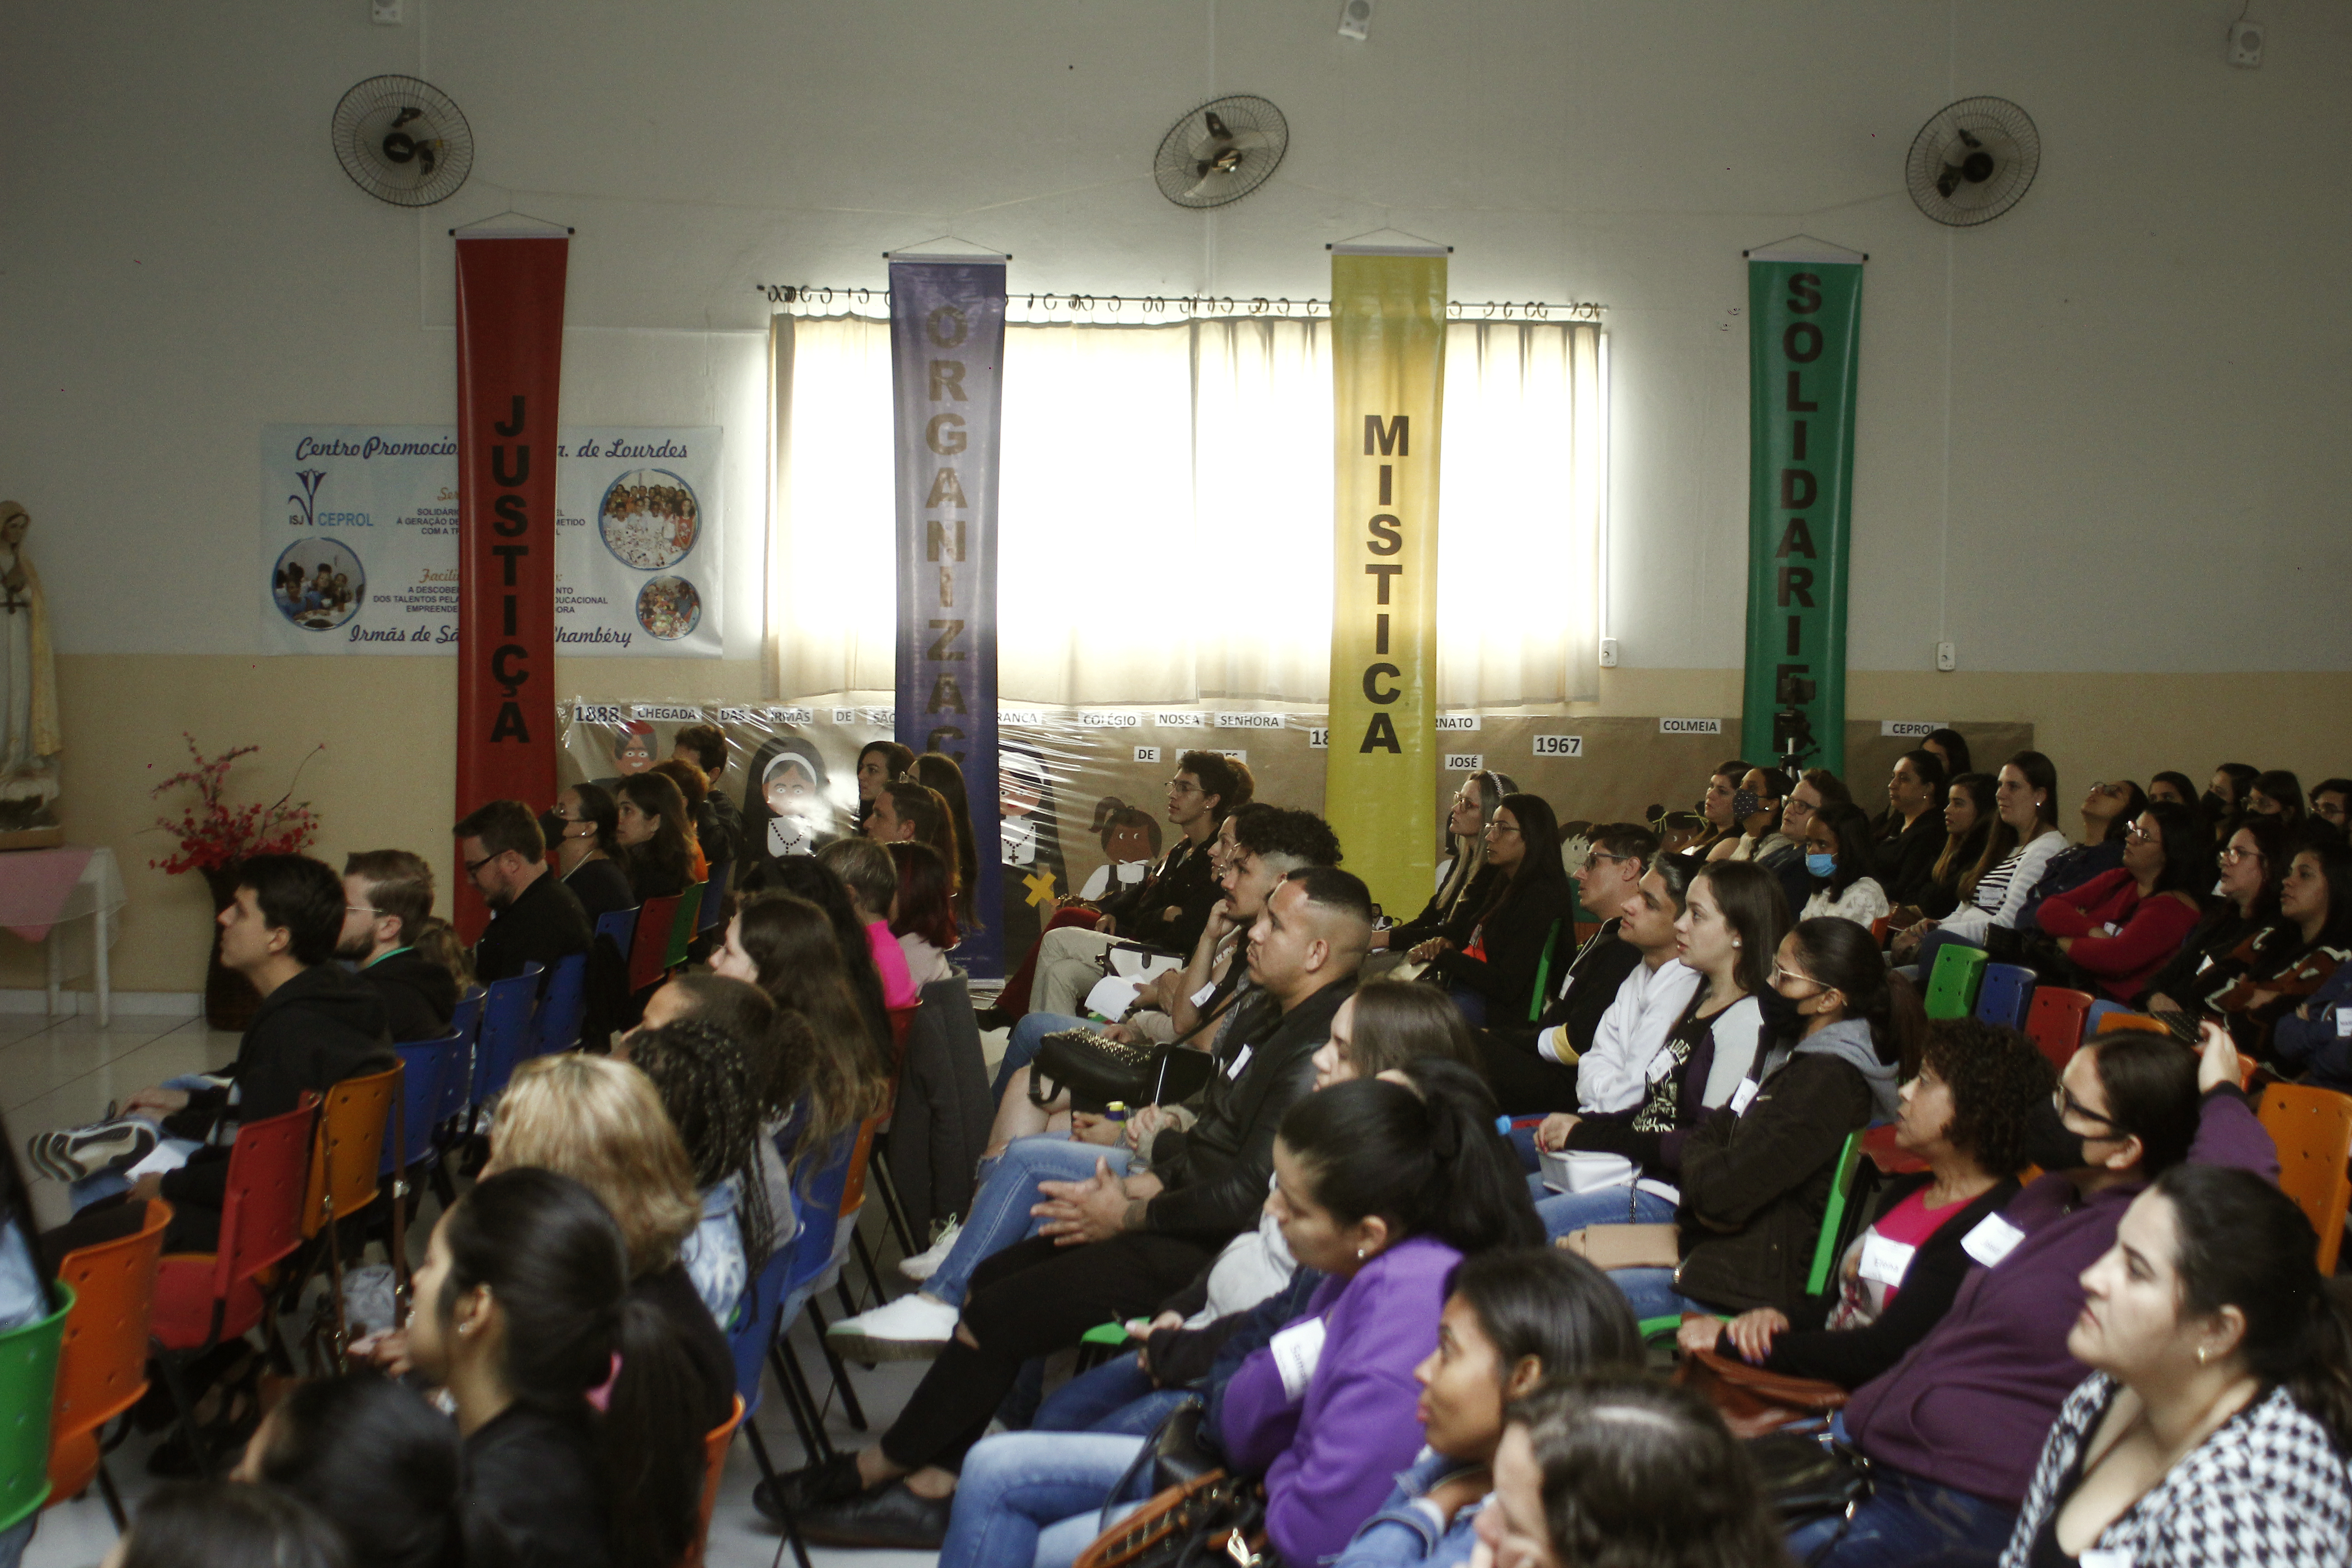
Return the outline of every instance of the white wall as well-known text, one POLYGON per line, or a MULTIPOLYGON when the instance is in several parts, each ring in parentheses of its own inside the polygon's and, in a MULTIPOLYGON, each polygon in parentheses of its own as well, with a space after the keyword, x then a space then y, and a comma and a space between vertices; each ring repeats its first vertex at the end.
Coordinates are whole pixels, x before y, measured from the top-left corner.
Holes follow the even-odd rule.
MULTIPOLYGON (((602 0, 409 0, 406 26, 372 26, 363 0, 189 6, 83 0, 8 9, 0 32, 12 85, 0 104, 0 297, 9 371, 0 405, 0 489, 32 505, 64 652, 250 651, 256 431, 269 421, 443 421, 452 417, 450 225, 513 206, 574 225, 565 387, 567 420, 728 424, 732 521, 748 531, 762 506, 760 361, 758 281, 879 282, 882 249, 950 230, 1014 252, 1016 287, 1302 295, 1325 291, 1324 243, 1387 223, 1454 243, 1457 296, 1599 300, 1609 305, 1617 398, 1612 626, 1631 667, 1727 668, 1740 659, 1746 412, 1739 248, 1802 229, 1868 252, 1851 646, 1856 668, 1923 668, 1938 634, 1975 669, 2339 669, 2352 659, 2352 618, 2291 614, 2352 563, 2338 498, 2352 489, 2342 279, 2352 177, 2335 134, 2352 70, 2352 13, 2333 5, 2288 11, 2260 71, 2222 63, 2226 0, 2048 4, 1517 4, 1382 0, 1368 45, 1339 38, 1332 0, 625 4, 602 0), (415 215, 373 201, 345 181, 328 149, 328 114, 352 81, 386 70, 421 71, 465 106, 481 147, 474 180, 452 203, 415 215), (1947 232, 1915 212, 1899 183, 1916 126, 1949 97, 2009 95, 2035 114, 2048 151, 2038 184, 2011 216, 1979 231, 1947 232), (1147 177, 1157 138, 1194 100, 1229 89, 1266 93, 1290 116, 1293 151, 1270 187, 1214 216, 1166 205, 1147 177)), ((751 655, 749 570, 730 607, 730 655, 751 655)))

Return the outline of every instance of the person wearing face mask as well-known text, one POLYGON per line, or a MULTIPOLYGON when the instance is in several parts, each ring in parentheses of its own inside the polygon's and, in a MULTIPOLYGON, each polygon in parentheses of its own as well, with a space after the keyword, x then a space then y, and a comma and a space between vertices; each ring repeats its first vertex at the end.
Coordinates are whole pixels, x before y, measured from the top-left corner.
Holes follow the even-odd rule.
POLYGON ((1780 827, 1781 809, 1791 785, 1786 774, 1776 768, 1751 768, 1742 778, 1730 806, 1738 835, 1715 844, 1706 854, 1709 863, 1752 861, 1777 874, 1782 865, 1801 853, 1780 827))
POLYGON ((1437 890, 1426 907, 1412 920, 1374 934, 1374 951, 1407 952, 1435 936, 1451 936, 1459 946, 1466 942, 1469 926, 1492 892, 1498 872, 1488 867, 1485 827, 1507 795, 1518 793, 1518 786, 1507 774, 1488 771, 1468 774, 1454 797, 1447 818, 1447 858, 1439 868, 1437 890))
POLYGON ((1789 1316, 1773 1308, 1752 1309, 1726 1325, 1707 1316, 1686 1319, 1679 1336, 1683 1349, 1734 1355, 1784 1374, 1827 1380, 1852 1390, 1885 1372, 1942 1319, 1970 1265, 1962 1238, 2018 1195, 2027 1126, 2054 1088, 2054 1074, 2034 1046, 2018 1032, 1965 1018, 1931 1022, 1925 1030, 1920 1068, 1902 1087, 1895 1144, 1927 1169, 1891 1178, 1882 1189, 1876 1215, 1842 1256, 1826 1313, 1819 1327, 1794 1328, 1789 1316))
POLYGON ((2054 766, 2039 752, 2019 752, 2000 769, 1996 792, 1998 822, 1970 875, 1975 879, 1967 903, 1947 917, 1919 922, 1897 937, 1895 950, 1898 962, 1909 962, 1916 952, 1922 978, 1931 973, 1935 949, 1925 939, 1938 932, 1945 939, 1981 946, 1987 929, 2014 927, 2033 887, 2066 841, 2055 826, 2056 775, 2054 766))
POLYGON ((2169 803, 2152 803, 2127 829, 2121 866, 2042 902, 2035 920, 2042 932, 2054 940, 2062 955, 2111 999, 2127 1002, 2179 952, 2200 916, 2197 890, 2203 880, 2210 845, 2190 809, 2169 803))
POLYGON ((1810 894, 1802 904, 1799 919, 1834 918, 1850 921, 1867 929, 1890 911, 1889 898, 1880 882, 1866 873, 1873 863, 1868 819, 1858 806, 1832 805, 1812 816, 1802 843, 1810 894))
POLYGON ((1334 1568, 1434 1568, 1465 1563, 1476 1547, 1476 1518, 1494 1484, 1491 1472, 1507 1407, 1548 1382, 1580 1374, 1638 1373, 1645 1360, 1638 1328, 1621 1296, 1600 1271, 1555 1249, 1493 1253, 1466 1258, 1448 1279, 1436 1349, 1414 1369, 1425 1447, 1412 1467, 1400 1474, 1385 1505, 1356 1531, 1334 1568))
POLYGON ((2224 763, 2215 769, 2202 801, 2209 820, 2217 826, 2233 822, 2246 814, 2248 807, 2247 796, 2260 777, 2260 771, 2243 763, 2224 763))
POLYGON ((2290 859, 2281 832, 2269 819, 2251 819, 2236 826, 2215 858, 2220 873, 2212 904, 2175 956, 2161 966, 2132 1002, 2139 1010, 2161 1016, 2182 1016, 2205 994, 2233 982, 2243 973, 2243 964, 2234 957, 2246 940, 2277 921, 2279 889, 2290 859))
POLYGON ((2260 773, 2242 795, 2245 812, 2277 818, 2290 830, 2297 826, 2305 819, 2305 803, 2303 790, 2296 774, 2287 770, 2270 770, 2260 773))
POLYGON ((2210 1563, 2257 1563, 2305 1568, 2344 1562, 2352 1519, 2352 1296, 2315 1271, 2315 1234, 2300 1208, 2271 1184, 2241 1172, 2185 1165, 2168 1171, 2125 1211, 2113 1246, 2082 1274, 2084 1306, 2068 1331, 2068 1350, 2093 1373, 2069 1395, 2050 1433, 2002 1562, 2005 1568, 2126 1560, 2137 1568, 2201 1568, 2210 1563))
POLYGON ((1827 806, 1855 805, 1846 785, 1827 769, 1814 768, 1801 773, 1791 785, 1782 814, 1780 829, 1798 851, 1782 858, 1774 868, 1782 887, 1783 896, 1791 910, 1801 908, 1813 890, 1803 851, 1808 833, 1818 814, 1827 806))
POLYGON ((1545 1151, 1615 1155, 1630 1163, 1628 1184, 1546 1197, 1537 1206, 1549 1236, 1558 1238, 1595 1224, 1664 1223, 1676 1214, 1684 1143, 1712 1109, 1727 1105, 1765 1046, 1770 1027, 1763 999, 1771 994, 1771 954, 1789 923, 1777 883, 1759 868, 1720 863, 1701 868, 1689 883, 1681 916, 1675 924, 1682 964, 1699 978, 1653 1052, 1638 1065, 1639 1095, 1626 1109, 1597 1114, 1553 1114, 1538 1128, 1537 1144, 1545 1151))
POLYGON ((2240 1088, 2241 1061, 2224 1031, 2209 1026, 2200 1054, 2191 1055, 2168 1037, 2130 1032, 2095 1037, 2070 1059, 2053 1103, 2037 1109, 2021 1153, 2046 1173, 1962 1241, 1973 1262, 1945 1317, 1897 1364, 1857 1390, 1833 1426, 1872 1463, 1874 1490, 1850 1521, 1825 1521, 1792 1532, 1790 1546, 1801 1560, 1840 1539, 1815 1562, 1844 1568, 1898 1568, 1944 1551, 1993 1554, 2006 1543, 2032 1475, 2032 1457, 2081 1376, 2065 1339, 2084 1303, 2081 1274, 2112 1246, 2122 1214, 2150 1180, 2184 1162, 2235 1167, 2274 1181, 2276 1152, 2240 1088))
POLYGON ((1932 869, 1947 841, 1948 832, 1941 815, 1948 799, 1948 776, 1940 757, 1924 749, 1905 752, 1895 763, 1887 785, 1887 809, 1874 824, 1874 852, 1872 872, 1893 903, 1916 903, 1933 884, 1932 869))

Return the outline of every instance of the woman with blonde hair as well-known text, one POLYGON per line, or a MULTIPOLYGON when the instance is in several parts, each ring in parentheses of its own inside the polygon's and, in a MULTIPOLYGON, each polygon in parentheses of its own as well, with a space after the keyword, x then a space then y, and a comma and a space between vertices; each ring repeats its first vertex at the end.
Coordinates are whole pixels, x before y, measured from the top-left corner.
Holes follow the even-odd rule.
POLYGON ((570 1177, 589 1189, 609 1209, 625 1242, 633 1296, 648 1302, 668 1319, 709 1388, 709 1426, 716 1426, 732 1408, 734 1374, 731 1351, 680 1261, 681 1249, 699 1224, 702 1209, 687 1149, 649 1078, 625 1062, 582 1052, 537 1057, 518 1067, 498 1106, 483 1178, 505 1170, 537 1166, 570 1177))

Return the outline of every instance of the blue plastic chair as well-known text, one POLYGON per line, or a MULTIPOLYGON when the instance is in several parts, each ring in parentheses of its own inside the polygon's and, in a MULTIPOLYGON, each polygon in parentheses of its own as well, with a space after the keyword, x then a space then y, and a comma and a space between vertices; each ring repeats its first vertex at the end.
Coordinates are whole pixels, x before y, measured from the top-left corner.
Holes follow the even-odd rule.
POLYGON ((2094 1001, 2085 1016, 2082 1041, 2086 1043, 2099 1033, 2102 1021, 2109 1014, 2131 1011, 2124 1005, 2106 999, 2094 1001))
POLYGON ((1990 1025, 2021 1030, 2031 1004, 2036 976, 2032 971, 2015 965, 1990 962, 1985 967, 1974 1010, 1974 1017, 1990 1025))
POLYGON ((625 957, 629 952, 638 915, 636 908, 610 912, 598 918, 594 924, 595 934, 601 938, 611 938, 617 951, 625 957))
POLYGON ((490 984, 485 1001, 469 1099, 476 1112, 504 1089, 530 1039, 533 1016, 543 966, 534 962, 515 976, 490 984))
POLYGON ((436 1127, 446 1127, 463 1116, 471 1105, 469 1092, 487 994, 479 985, 470 987, 459 1000, 453 1014, 452 1031, 459 1039, 449 1069, 442 1081, 433 1120, 436 1127))
POLYGON ((388 1118, 379 1176, 391 1175, 397 1169, 412 1169, 433 1159, 437 1152, 434 1138, 436 1123, 436 1112, 444 1100, 447 1079, 455 1074, 464 1037, 455 1032, 436 1039, 394 1045, 394 1049, 404 1068, 400 1118, 388 1118), (397 1134, 405 1136, 404 1151, 394 1142, 397 1134))
POLYGON ((552 971, 534 1020, 534 1036, 526 1058, 572 1050, 580 1045, 584 1015, 587 952, 562 957, 552 971))
POLYGON ((722 923, 724 900, 731 879, 732 862, 728 860, 716 863, 709 868, 695 927, 698 934, 710 931, 722 923))

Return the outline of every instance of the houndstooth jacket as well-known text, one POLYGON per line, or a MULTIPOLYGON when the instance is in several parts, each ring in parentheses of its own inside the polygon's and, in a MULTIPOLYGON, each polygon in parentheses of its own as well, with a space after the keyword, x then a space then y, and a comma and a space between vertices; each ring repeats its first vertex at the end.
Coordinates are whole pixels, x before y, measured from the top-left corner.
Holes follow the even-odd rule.
MULTIPOLYGON (((2352 1474, 2324 1427, 2300 1408, 2284 1389, 2273 1389, 2231 1418, 2189 1454, 2099 1536, 2095 1551, 2116 1553, 2133 1568, 2336 1568, 2352 1562, 2352 1474)), ((2046 1444, 2000 1568, 2024 1568, 2043 1521, 2063 1502, 2057 1490, 2074 1469, 2077 1455, 2102 1421, 2120 1386, 2105 1373, 2094 1373, 2068 1396, 2046 1444)))

